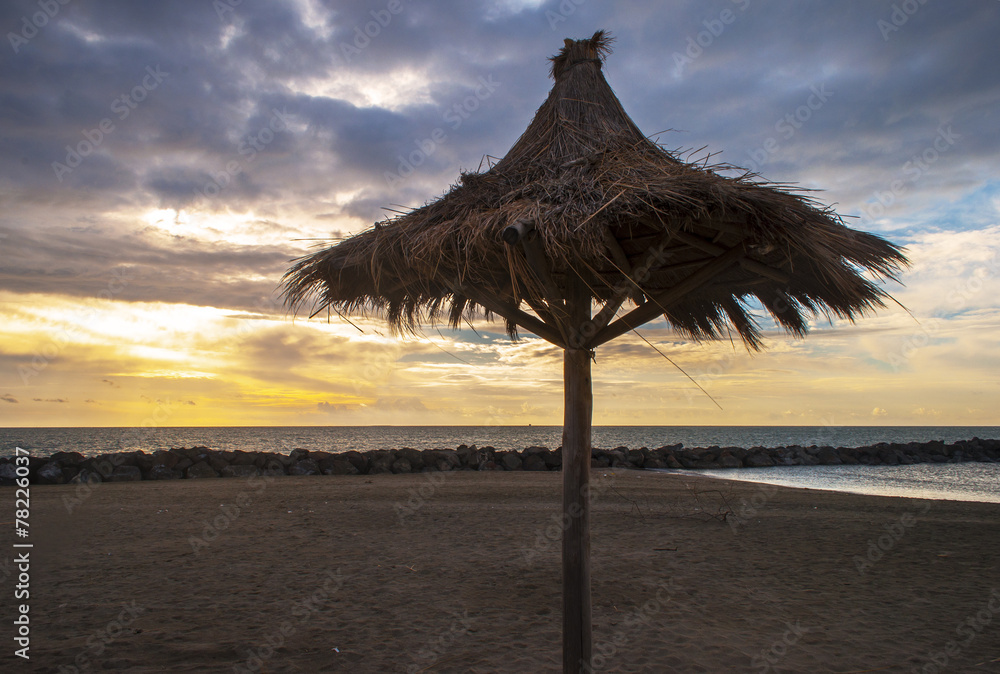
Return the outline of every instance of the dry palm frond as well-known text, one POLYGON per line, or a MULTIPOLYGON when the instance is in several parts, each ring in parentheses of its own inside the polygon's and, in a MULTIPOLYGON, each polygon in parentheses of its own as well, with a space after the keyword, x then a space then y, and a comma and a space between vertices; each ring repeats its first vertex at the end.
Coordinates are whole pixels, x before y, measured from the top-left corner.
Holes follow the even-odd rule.
MULTIPOLYGON (((741 247, 745 257, 707 283, 659 308, 673 326, 694 338, 717 338, 734 328, 749 348, 760 348, 760 329, 750 307, 759 303, 790 333, 804 334, 810 313, 853 319, 881 306, 887 296, 878 281, 894 277, 908 263, 900 248, 874 235, 849 229, 837 214, 789 185, 762 182, 752 173, 737 170, 737 177, 722 175, 736 168, 725 164, 690 163, 644 136, 627 114, 601 72, 612 39, 601 30, 588 40, 570 41, 551 61, 555 85, 526 130, 503 159, 484 172, 464 173, 448 193, 430 204, 384 221, 336 245, 299 260, 283 279, 286 300, 293 308, 304 304, 380 315, 397 331, 413 331, 420 322, 437 320, 444 311, 455 328, 483 306, 463 290, 473 288, 509 306, 530 306, 539 316, 559 309, 525 253, 504 243, 500 234, 514 223, 531 222, 548 267, 544 272, 560 294, 574 270, 585 269, 592 298, 599 302, 626 300, 636 304, 653 301, 730 248, 741 247), (659 244, 663 254, 642 278, 630 278, 628 267, 635 267, 659 244)), ((516 336, 516 326, 508 319, 508 333, 516 336)))

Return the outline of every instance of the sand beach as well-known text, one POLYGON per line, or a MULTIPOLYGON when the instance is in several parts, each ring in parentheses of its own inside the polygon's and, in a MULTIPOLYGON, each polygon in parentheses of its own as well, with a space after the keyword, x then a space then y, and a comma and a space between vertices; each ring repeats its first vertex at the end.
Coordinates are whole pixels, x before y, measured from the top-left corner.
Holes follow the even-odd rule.
MULTIPOLYGON (((94 484, 68 514, 64 499, 80 497, 74 485, 32 485, 31 661, 14 658, 9 640, 1 665, 5 671, 60 672, 544 672, 560 670, 560 473, 458 472, 408 475, 320 476, 94 484)), ((634 471, 595 469, 593 477, 594 672, 997 672, 1000 665, 1000 505, 863 496, 634 471)), ((13 607, 5 600, 3 622, 11 626, 13 607)), ((5 564, 5 587, 15 584, 5 564)))

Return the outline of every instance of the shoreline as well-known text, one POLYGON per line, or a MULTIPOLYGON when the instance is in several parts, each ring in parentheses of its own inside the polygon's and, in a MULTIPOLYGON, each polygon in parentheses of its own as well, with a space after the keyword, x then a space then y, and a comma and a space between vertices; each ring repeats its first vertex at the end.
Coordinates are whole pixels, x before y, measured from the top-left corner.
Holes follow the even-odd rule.
MULTIPOLYGON (((67 513, 63 486, 32 488, 33 572, 47 582, 32 586, 32 665, 54 671, 62 665, 134 671, 292 671, 477 672, 559 671, 561 478, 552 472, 456 471, 419 474, 231 479, 94 485, 84 501, 67 513), (125 606, 135 611, 117 623, 125 606)), ((596 671, 765 671, 852 671, 870 669, 909 673, 946 656, 948 671, 986 671, 1000 649, 1000 592, 994 570, 1000 554, 1000 506, 801 490, 700 477, 606 469, 593 475, 594 634, 596 671), (971 618, 973 639, 954 633, 971 618)))
MULTIPOLYGON (((20 475, 12 457, 0 457, 0 485, 12 485, 26 468, 30 484, 87 484, 106 481, 118 482, 290 475, 363 475, 466 471, 516 471, 545 472, 562 470, 562 450, 535 445, 516 452, 463 444, 454 449, 401 449, 335 452, 295 449, 287 454, 270 452, 218 451, 203 446, 158 450, 151 454, 141 451, 102 454, 88 457, 78 452, 59 452, 47 457, 29 455, 20 475)), ((682 444, 668 445, 654 449, 619 447, 612 449, 592 448, 591 468, 670 469, 707 470, 791 466, 844 465, 889 466, 927 463, 1000 462, 1000 440, 976 438, 948 443, 933 441, 922 443, 885 443, 855 448, 825 446, 751 447, 731 447, 685 448, 682 444)))
MULTIPOLYGON (((904 498, 941 501, 1000 504, 1000 493, 978 489, 960 489, 953 483, 945 483, 940 490, 925 486, 919 489, 915 486, 891 487, 883 481, 861 487, 849 476, 845 478, 837 473, 837 468, 846 468, 842 466, 829 471, 820 469, 801 473, 783 470, 784 467, 775 467, 773 475, 769 474, 772 469, 747 469, 741 470, 703 471, 683 469, 667 469, 655 472, 680 475, 696 478, 701 477, 726 481, 740 482, 745 484, 774 486, 783 488, 891 498, 904 498)), ((877 468, 900 468, 904 466, 880 466, 877 468)), ((798 466, 791 469, 805 468, 816 469, 816 467, 804 467, 798 466)), ((1000 469, 996 478, 1000 481, 1000 469)))

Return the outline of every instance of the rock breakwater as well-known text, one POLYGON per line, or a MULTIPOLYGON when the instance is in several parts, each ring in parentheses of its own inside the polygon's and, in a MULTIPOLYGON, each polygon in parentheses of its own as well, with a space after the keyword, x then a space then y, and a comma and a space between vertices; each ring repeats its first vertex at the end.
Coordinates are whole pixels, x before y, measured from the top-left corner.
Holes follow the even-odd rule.
MULTIPOLYGON (((60 452, 47 457, 31 456, 26 470, 31 484, 76 484, 92 482, 220 478, 247 478, 259 475, 361 475, 466 470, 541 471, 561 470, 562 450, 535 446, 516 451, 462 444, 455 449, 402 449, 336 452, 296 449, 287 454, 264 452, 219 451, 204 447, 178 448, 147 453, 142 451, 109 453, 88 457, 76 452, 60 452)), ((905 465, 919 463, 1000 462, 1000 440, 972 439, 947 444, 941 441, 902 444, 886 443, 854 448, 822 446, 755 447, 751 448, 729 447, 685 448, 682 444, 651 448, 592 449, 592 466, 631 469, 734 469, 745 467, 858 464, 869 465, 905 465)), ((0 484, 12 485, 19 472, 11 456, 0 458, 0 484)))

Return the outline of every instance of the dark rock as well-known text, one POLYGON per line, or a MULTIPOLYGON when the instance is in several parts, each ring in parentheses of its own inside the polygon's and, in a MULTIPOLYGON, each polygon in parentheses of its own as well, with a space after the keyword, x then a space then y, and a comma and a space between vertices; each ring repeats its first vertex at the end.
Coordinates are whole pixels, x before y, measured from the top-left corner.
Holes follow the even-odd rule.
POLYGON ((525 448, 523 452, 523 456, 526 457, 530 455, 551 451, 547 447, 539 446, 530 446, 525 448))
POLYGON ((189 468, 195 463, 191 458, 185 457, 180 457, 173 467, 176 470, 185 471, 189 468))
POLYGON ((318 464, 324 460, 333 458, 336 455, 328 451, 318 450, 310 450, 308 458, 315 460, 318 464))
POLYGON ((803 465, 808 466, 819 465, 820 462, 816 455, 805 448, 798 448, 796 452, 796 457, 798 460, 798 465, 803 465))
POLYGON ((675 453, 684 450, 684 446, 683 443, 675 443, 677 444, 663 446, 658 448, 654 451, 659 454, 663 455, 667 453, 675 453))
POLYGON ((396 451, 398 457, 407 461, 410 466, 410 470, 405 472, 419 472, 424 466, 423 456, 421 451, 411 448, 402 448, 396 451))
MULTIPOLYGON (((180 471, 161 464, 162 465, 155 465, 149 470, 148 479, 153 480, 160 480, 181 479, 184 474, 180 471)), ((84 473, 81 470, 81 475, 84 473)))
POLYGON ((107 479, 110 482, 118 482, 141 481, 142 477, 141 471, 138 466, 124 465, 116 467, 107 479))
POLYGON ((545 455, 545 460, 546 464, 550 470, 560 470, 562 466, 562 449, 561 447, 556 450, 552 451, 545 455))
POLYGON ((625 452, 620 449, 615 449, 604 453, 608 458, 612 467, 628 467, 629 463, 625 452))
POLYGON ((742 462, 750 452, 749 450, 744 448, 738 447, 723 447, 723 453, 727 452, 742 462))
POLYGON ((742 467, 742 463, 740 459, 735 456, 727 450, 724 450, 720 455, 716 463, 719 468, 738 468, 742 467))
POLYGON ((544 457, 536 453, 537 454, 531 454, 524 458, 523 463, 523 469, 526 471, 547 471, 547 465, 544 457))
POLYGON ((272 476, 282 476, 287 475, 287 469, 282 461, 278 458, 271 458, 261 469, 263 475, 272 476))
POLYGON ((113 467, 123 466, 137 466, 135 455, 131 453, 113 453, 101 455, 101 458, 110 462, 113 467))
POLYGON ((261 471, 257 466, 250 464, 230 464, 221 469, 220 474, 222 478, 247 478, 260 475, 261 471))
POLYGON ((296 448, 291 451, 288 455, 289 461, 293 464, 306 459, 309 458, 309 451, 305 449, 300 448, 296 448))
POLYGON ((85 468, 79 470, 77 473, 69 482, 73 484, 94 484, 102 482, 102 478, 101 475, 91 470, 85 468))
POLYGON ((630 467, 641 468, 644 466, 645 456, 641 450, 627 450, 626 459, 630 467))
POLYGON ((501 456, 500 465, 506 470, 511 471, 522 470, 522 461, 516 452, 506 452, 501 456))
POLYGON ((596 457, 592 457, 591 462, 591 468, 602 468, 609 467, 611 463, 611 459, 607 454, 602 452, 601 454, 596 457))
POLYGON ((860 462, 856 455, 852 450, 840 447, 836 450, 841 463, 847 465, 856 465, 860 462))
POLYGON ((369 474, 373 474, 392 473, 392 460, 387 456, 381 456, 383 457, 373 458, 369 470, 369 474))
POLYGON ((744 463, 747 467, 755 468, 762 467, 773 467, 775 462, 771 455, 762 451, 758 451, 750 454, 745 458, 744 463))
POLYGON ((461 467, 462 463, 461 459, 457 451, 449 449, 435 449, 425 451, 422 458, 425 465, 434 465, 439 471, 449 471, 461 467))
POLYGON ((254 458, 253 465, 257 466, 263 472, 271 461, 275 461, 280 463, 279 455, 271 452, 255 452, 253 454, 254 458))
POLYGON ((257 464, 260 458, 261 453, 239 451, 234 452, 235 456, 229 461, 230 465, 238 466, 243 465, 253 465, 259 467, 257 464))
POLYGON ((369 460, 366 456, 355 450, 350 450, 340 455, 345 458, 357 469, 358 473, 363 474, 368 473, 369 460))
POLYGON ((48 462, 36 471, 36 477, 39 483, 44 484, 64 484, 66 481, 64 474, 63 476, 62 468, 58 462, 48 462))
POLYGON ((309 458, 305 458, 296 462, 288 468, 288 475, 317 475, 321 473, 317 462, 309 458))
POLYGON ((198 447, 193 447, 191 448, 173 448, 169 451, 173 452, 181 457, 192 460, 192 466, 196 456, 201 453, 204 448, 198 447))
POLYGON ((168 468, 173 468, 179 460, 179 455, 173 452, 164 450, 158 450, 153 455, 153 467, 158 465, 167 467, 168 468))
POLYGON ((402 474, 414 472, 412 465, 408 459, 400 457, 393 462, 391 466, 391 472, 398 474, 402 474))
POLYGON ((468 446, 463 444, 456 449, 456 453, 459 457, 462 465, 467 466, 474 466, 479 464, 478 456, 474 461, 473 458, 477 453, 476 445, 468 446))
POLYGON ((899 461, 896 452, 886 447, 878 450, 877 455, 883 465, 898 465, 899 461))
POLYGON ((87 458, 84 455, 78 452, 63 452, 62 451, 54 453, 50 458, 50 460, 59 462, 63 466, 78 465, 87 458))
POLYGON ((821 465, 840 465, 843 463, 837 450, 832 447, 821 447, 816 457, 821 465))
POLYGON ((154 456, 143 451, 136 451, 132 454, 134 462, 134 465, 139 468, 142 473, 147 473, 152 468, 154 460, 154 456))
POLYGON ((478 465, 478 470, 483 471, 491 471, 500 470, 500 468, 494 461, 490 460, 486 460, 478 465))
POLYGON ((190 479, 203 478, 215 478, 219 477, 218 473, 206 461, 202 461, 193 464, 185 470, 185 476, 190 479))
POLYGON ((663 459, 666 464, 668 468, 675 469, 679 469, 683 468, 682 464, 677 460, 676 456, 672 453, 667 453, 663 459))
POLYGON ((644 458, 643 468, 647 470, 658 469, 664 469, 668 467, 667 463, 656 455, 644 458))
POLYGON ((230 465, 224 457, 224 453, 212 453, 204 459, 213 469, 221 474, 224 470, 230 466, 230 465))
POLYGON ((322 468, 323 475, 351 475, 358 474, 358 471, 354 464, 344 458, 340 457, 329 460, 329 464, 322 468))

